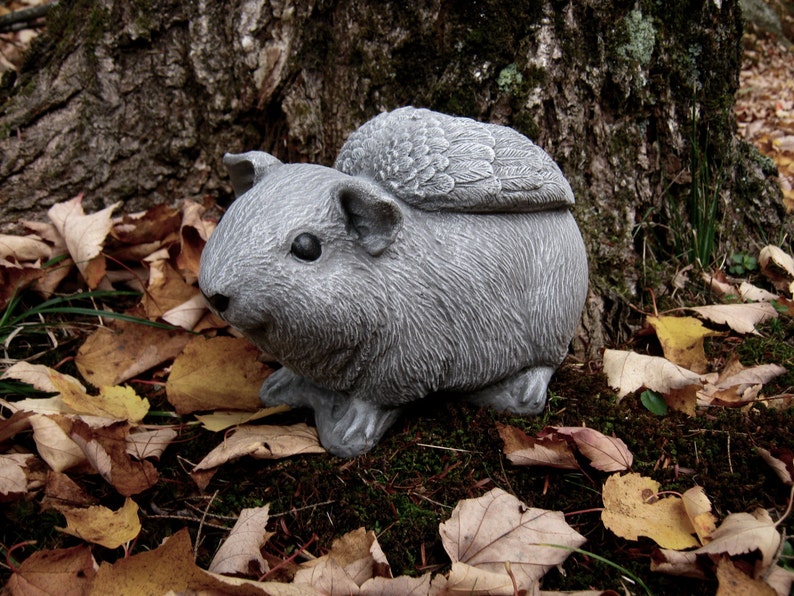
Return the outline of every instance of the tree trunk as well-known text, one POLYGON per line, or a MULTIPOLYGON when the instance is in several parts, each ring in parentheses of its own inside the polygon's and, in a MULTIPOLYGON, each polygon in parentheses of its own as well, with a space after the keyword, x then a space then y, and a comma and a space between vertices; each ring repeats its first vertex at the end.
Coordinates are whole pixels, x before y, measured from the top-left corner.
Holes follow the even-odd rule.
POLYGON ((509 125, 531 137, 558 161, 577 197, 576 215, 590 252, 592 292, 577 349, 591 355, 608 340, 623 340, 626 305, 648 285, 658 285, 659 266, 653 262, 692 253, 692 233, 706 235, 690 204, 698 196, 718 202, 715 260, 731 249, 752 250, 757 242, 775 242, 794 231, 784 212, 773 165, 735 137, 733 103, 741 57, 741 17, 737 0, 611 0, 515 2, 511 0, 418 0, 414 2, 367 2, 363 0, 150 0, 144 3, 118 0, 74 1, 52 9, 46 32, 33 47, 17 78, 5 77, 0 93, 0 213, 5 221, 36 212, 83 191, 87 210, 125 199, 128 211, 158 202, 211 195, 223 204, 231 198, 230 186, 220 160, 224 152, 263 148, 285 161, 310 161, 331 164, 348 133, 378 112, 409 104, 509 125))

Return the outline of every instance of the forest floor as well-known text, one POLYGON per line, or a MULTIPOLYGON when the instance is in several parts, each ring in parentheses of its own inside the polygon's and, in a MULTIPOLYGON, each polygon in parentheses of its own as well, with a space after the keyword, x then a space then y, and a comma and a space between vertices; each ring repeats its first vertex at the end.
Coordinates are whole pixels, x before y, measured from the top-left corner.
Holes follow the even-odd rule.
MULTIPOLYGON (((670 279, 654 313, 637 313, 633 340, 610 351, 611 364, 567 360, 552 379, 547 410, 535 419, 498 413, 445 397, 414 404, 371 452, 346 461, 319 450, 310 411, 262 412, 255 423, 257 385, 270 371, 253 350, 202 308, 194 284, 200 250, 212 228, 211 209, 188 203, 180 210, 157 208, 140 217, 103 212, 85 215, 76 199, 59 206, 3 257, 23 266, 3 269, 3 288, 26 286, 25 293, 2 295, 0 410, 0 582, 14 595, 70 586, 78 593, 100 593, 107 584, 125 592, 203 589, 223 593, 405 593, 505 593, 484 585, 498 575, 525 591, 541 576, 543 589, 647 594, 710 594, 734 581, 737 593, 760 593, 767 580, 782 593, 794 567, 789 537, 794 531, 790 514, 794 460, 794 310, 786 253, 724 255, 704 279, 691 268, 670 279), (544 548, 504 567, 507 556, 523 549, 483 534, 489 525, 508 524, 505 534, 540 531, 533 523, 553 511, 587 542, 548 538, 522 538, 544 548), (481 536, 491 567, 464 552, 466 542, 481 536), (622 479, 641 481, 640 500, 628 484, 617 496, 606 489, 622 479), (109 287, 123 278, 144 292, 142 300, 109 287), (232 585, 206 569, 270 583, 232 585), (502 499, 501 489, 525 505, 500 509, 484 498, 502 499), (118 317, 117 313, 174 326, 167 328, 144 326, 118 317), (256 521, 229 537, 243 509, 256 521), (747 293, 766 291, 766 308, 755 308, 747 293), (466 502, 496 513, 499 519, 464 511, 466 502), (683 578, 654 569, 666 563, 677 572, 700 576, 683 578), (390 575, 414 577, 416 583, 388 584, 390 575), (727 308, 720 320, 713 310, 681 310, 714 305, 727 308), (58 294, 46 301, 36 291, 58 287, 58 294), (244 415, 218 413, 226 406, 242 408, 244 415), (585 438, 575 436, 584 427, 598 432, 585 438), (452 530, 475 527, 468 538, 452 530)), ((736 112, 741 133, 778 164, 786 209, 794 210, 794 56, 790 47, 749 35, 736 112)))

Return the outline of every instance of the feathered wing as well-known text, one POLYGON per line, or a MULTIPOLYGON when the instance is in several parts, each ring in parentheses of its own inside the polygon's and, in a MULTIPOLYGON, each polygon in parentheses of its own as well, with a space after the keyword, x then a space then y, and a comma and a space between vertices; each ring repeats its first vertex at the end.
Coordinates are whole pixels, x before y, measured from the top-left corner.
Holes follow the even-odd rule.
POLYGON ((352 133, 340 151, 334 167, 347 174, 371 179, 407 203, 424 210, 471 212, 523 212, 551 209, 574 204, 574 198, 570 186, 558 167, 548 154, 521 134, 507 127, 482 123, 466 118, 448 116, 425 109, 405 107, 377 116, 352 133))

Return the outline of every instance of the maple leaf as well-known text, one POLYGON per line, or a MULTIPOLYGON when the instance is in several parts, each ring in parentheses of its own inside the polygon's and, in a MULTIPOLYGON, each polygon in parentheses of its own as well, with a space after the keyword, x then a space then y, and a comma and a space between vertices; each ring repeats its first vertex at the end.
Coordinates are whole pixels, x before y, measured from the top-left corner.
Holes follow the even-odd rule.
POLYGON ((50 208, 48 215, 54 226, 62 237, 69 253, 90 289, 96 288, 104 276, 106 267, 105 260, 101 253, 106 238, 112 227, 111 213, 122 204, 117 203, 90 215, 85 214, 82 207, 83 193, 68 201, 57 204, 50 208))
POLYGON ((259 361, 259 350, 246 340, 228 337, 217 337, 209 339, 197 337, 190 341, 174 362, 166 386, 167 397, 178 413, 184 414, 199 410, 232 409, 255 411, 260 407, 259 390, 263 381, 270 374, 271 369, 259 361))
POLYGON ((642 387, 664 394, 673 390, 695 385, 701 388, 701 375, 676 365, 664 358, 642 355, 632 352, 606 349, 603 356, 603 370, 611 387, 618 391, 618 400, 642 387))
POLYGON ((633 456, 625 443, 621 439, 614 437, 609 437, 593 429, 585 427, 549 427, 557 433, 566 436, 570 436, 582 454, 590 460, 590 464, 596 469, 607 472, 621 471, 630 468, 633 462, 633 456))
POLYGON ((704 373, 709 368, 704 348, 704 338, 711 336, 721 336, 726 334, 704 327, 700 320, 693 317, 648 316, 646 320, 655 330, 663 349, 665 358, 677 365, 697 373, 704 373))
POLYGON ((656 481, 636 473, 630 473, 622 476, 616 474, 609 477, 604 484, 602 495, 604 506, 601 516, 602 521, 607 528, 617 535, 630 540, 636 540, 641 536, 649 537, 663 547, 678 550, 698 546, 698 541, 691 535, 696 532, 688 518, 681 498, 671 496, 659 498, 660 486, 656 481))
POLYGON ((35 455, 22 453, 11 453, 9 454, 0 454, 0 494, 7 496, 15 494, 19 495, 24 494, 28 491, 28 469, 31 463, 36 460, 35 455))
POLYGON ((325 449, 320 446, 316 429, 302 423, 287 427, 263 425, 239 427, 228 436, 200 462, 195 467, 193 472, 214 468, 228 461, 247 455, 260 459, 275 459, 287 457, 294 455, 312 453, 324 453, 325 449))
POLYGON ((269 504, 262 507, 243 509, 229 535, 219 548, 211 562, 209 568, 210 572, 221 574, 254 574, 258 576, 267 572, 270 568, 261 553, 261 548, 273 534, 264 530, 269 518, 269 504))
POLYGON ((762 302, 758 303, 713 305, 696 307, 687 307, 687 310, 692 310, 714 323, 727 325, 736 332, 743 334, 752 333, 757 335, 756 325, 777 317, 777 312, 771 304, 762 302))
POLYGON ((115 512, 103 506, 93 506, 85 508, 78 508, 63 506, 57 508, 65 517, 67 524, 67 528, 55 528, 60 531, 77 537, 89 542, 96 543, 111 549, 116 548, 134 539, 140 533, 141 525, 138 516, 138 506, 132 499, 127 498, 123 506, 115 512))
MULTIPOLYGON (((494 489, 481 497, 459 501, 448 520, 439 527, 443 545, 453 564, 460 562, 486 574, 497 574, 511 582, 514 578, 520 590, 532 590, 548 569, 563 562, 570 553, 570 549, 579 548, 586 539, 569 527, 562 513, 528 507, 514 496, 500 489, 494 489), (507 575, 504 562, 509 562, 512 576, 507 575)), ((477 588, 478 572, 472 572, 467 575, 471 581, 470 588, 477 588)))
POLYGON ((178 356, 192 337, 187 333, 124 321, 115 321, 112 327, 100 327, 86 339, 78 350, 75 360, 78 370, 83 378, 96 387, 116 385, 178 356))
POLYGON ((497 429, 504 443, 503 451, 513 465, 534 466, 544 466, 563 469, 578 469, 579 467, 575 457, 566 440, 558 437, 550 436, 539 438, 530 437, 523 431, 513 426, 497 423, 497 429))
POLYGON ((37 551, 30 555, 14 572, 5 587, 9 594, 16 596, 23 596, 53 594, 89 594, 96 574, 95 563, 89 546, 83 544, 71 548, 37 551))

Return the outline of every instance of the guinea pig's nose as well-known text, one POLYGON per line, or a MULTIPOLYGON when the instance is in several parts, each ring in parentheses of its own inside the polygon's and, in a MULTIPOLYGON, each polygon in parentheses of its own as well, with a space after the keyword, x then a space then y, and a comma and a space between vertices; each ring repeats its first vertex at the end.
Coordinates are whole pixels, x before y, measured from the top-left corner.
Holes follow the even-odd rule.
POLYGON ((218 293, 211 296, 203 295, 212 308, 216 311, 220 313, 224 312, 228 308, 230 300, 229 297, 219 293, 218 293))

